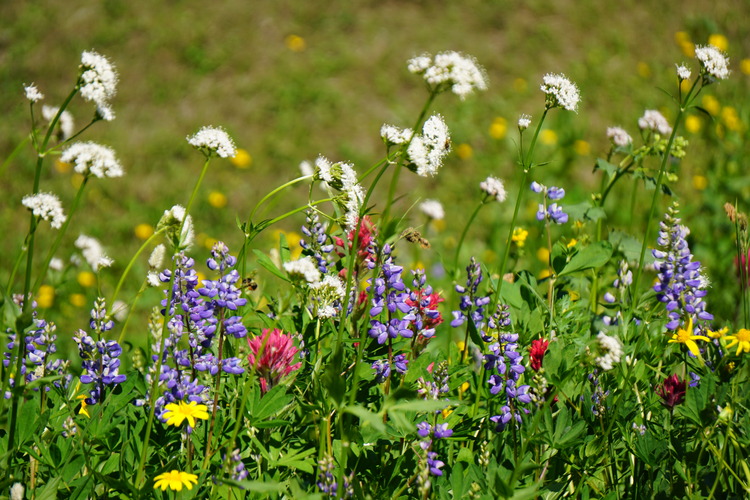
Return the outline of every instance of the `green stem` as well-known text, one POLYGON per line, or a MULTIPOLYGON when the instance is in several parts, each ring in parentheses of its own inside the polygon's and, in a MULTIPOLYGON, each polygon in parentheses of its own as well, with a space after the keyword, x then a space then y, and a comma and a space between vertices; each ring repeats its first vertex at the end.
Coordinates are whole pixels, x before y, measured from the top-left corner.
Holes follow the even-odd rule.
POLYGON ((460 254, 466 235, 474 220, 478 214, 480 210, 486 203, 486 195, 480 203, 475 209, 469 218, 463 230, 457 245, 456 251, 454 259, 454 263, 453 270, 454 276, 457 280, 459 273, 459 269, 458 265, 460 254))
POLYGON ((294 179, 286 183, 281 185, 275 189, 270 192, 259 201, 256 205, 252 211, 248 220, 253 220, 255 214, 261 205, 271 198, 284 189, 304 180, 307 180, 313 177, 309 175, 307 176, 302 176, 294 179))
POLYGON ((32 294, 38 290, 46 275, 51 261, 58 249, 74 215, 77 211, 81 202, 84 190, 90 177, 85 176, 77 192, 67 217, 63 225, 59 231, 53 244, 48 252, 43 264, 31 290, 32 294))
MULTIPOLYGON (((159 236, 167 229, 163 228, 152 234, 140 247, 128 263, 119 280, 109 303, 111 308, 116 300, 125 280, 136 260, 151 243, 155 239, 159 236)), ((121 338, 119 342, 123 342, 121 338)))
POLYGON ((540 131, 547 115, 549 109, 546 108, 538 124, 526 155, 524 156, 523 151, 520 151, 523 175, 519 188, 515 206, 509 229, 508 235, 506 239, 506 245, 503 256, 498 269, 499 278, 493 302, 493 308, 498 303, 504 280, 503 278, 512 243, 512 238, 523 195, 527 188, 528 179, 530 172, 533 167, 532 160, 535 147, 540 131))

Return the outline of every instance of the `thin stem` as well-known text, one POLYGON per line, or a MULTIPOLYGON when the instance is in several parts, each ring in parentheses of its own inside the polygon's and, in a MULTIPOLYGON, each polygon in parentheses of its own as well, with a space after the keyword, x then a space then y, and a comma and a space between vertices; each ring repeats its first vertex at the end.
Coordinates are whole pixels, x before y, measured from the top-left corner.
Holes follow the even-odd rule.
POLYGON ((140 247, 131 259, 122 274, 117 284, 114 292, 109 303, 111 308, 117 298, 125 280, 135 262, 141 254, 151 243, 155 239, 163 233, 167 228, 163 228, 152 234, 140 247))
POLYGON ((486 195, 480 203, 475 209, 469 218, 463 230, 457 245, 456 251, 454 259, 454 264, 453 268, 454 275, 457 279, 459 272, 458 263, 462 246, 468 231, 479 212, 482 207, 486 204, 486 195))
POLYGON ((248 220, 252 220, 256 212, 262 204, 271 198, 284 189, 304 180, 310 179, 314 176, 308 175, 296 178, 278 187, 270 192, 259 201, 254 208, 249 216, 248 220))

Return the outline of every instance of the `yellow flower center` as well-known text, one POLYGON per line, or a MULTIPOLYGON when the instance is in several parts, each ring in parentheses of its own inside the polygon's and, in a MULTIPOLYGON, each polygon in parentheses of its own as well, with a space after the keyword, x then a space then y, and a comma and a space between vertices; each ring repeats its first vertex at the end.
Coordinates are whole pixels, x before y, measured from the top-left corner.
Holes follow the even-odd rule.
POLYGON ((690 340, 691 335, 690 332, 684 329, 679 329, 677 333, 675 334, 677 342, 684 343, 690 340))
POLYGON ((738 341, 741 342, 750 342, 750 330, 744 329, 740 329, 735 336, 738 341))

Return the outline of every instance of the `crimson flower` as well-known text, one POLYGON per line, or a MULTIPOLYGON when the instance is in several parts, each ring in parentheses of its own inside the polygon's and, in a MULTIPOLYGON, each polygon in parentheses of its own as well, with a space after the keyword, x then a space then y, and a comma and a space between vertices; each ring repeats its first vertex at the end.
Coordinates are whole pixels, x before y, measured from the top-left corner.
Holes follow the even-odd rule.
POLYGON ((663 405, 671 410, 677 405, 682 404, 684 401, 686 393, 686 381, 681 381, 677 375, 673 374, 665 379, 663 383, 656 386, 655 391, 661 397, 663 405))
POLYGON ((538 339, 531 342, 530 355, 530 361, 531 367, 534 371, 538 371, 541 369, 544 356, 547 350, 549 343, 547 340, 542 339, 538 339))
POLYGON ((260 336, 248 340, 248 344, 251 351, 248 357, 250 365, 259 375, 262 393, 265 393, 274 386, 285 376, 301 367, 301 362, 293 363, 299 350, 293 344, 292 336, 284 333, 278 329, 271 330, 265 329, 260 336))

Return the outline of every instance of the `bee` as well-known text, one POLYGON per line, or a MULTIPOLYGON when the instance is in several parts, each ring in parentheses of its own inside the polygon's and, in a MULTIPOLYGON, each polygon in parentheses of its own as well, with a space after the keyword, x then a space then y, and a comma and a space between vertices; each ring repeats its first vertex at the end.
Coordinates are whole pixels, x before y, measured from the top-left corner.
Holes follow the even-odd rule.
POLYGON ((402 232, 401 237, 405 239, 411 243, 418 243, 422 249, 427 249, 431 248, 431 244, 426 238, 422 237, 421 233, 415 229, 410 227, 402 232))
POLYGON ((240 289, 247 289, 252 292, 258 289, 258 283, 254 279, 256 273, 254 271, 250 276, 243 278, 242 283, 240 289))

